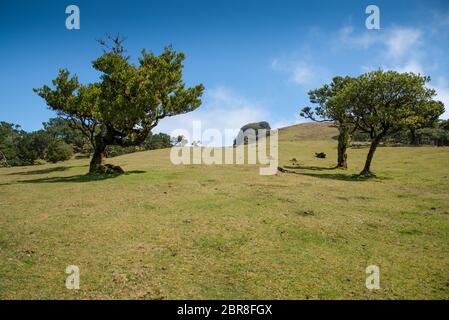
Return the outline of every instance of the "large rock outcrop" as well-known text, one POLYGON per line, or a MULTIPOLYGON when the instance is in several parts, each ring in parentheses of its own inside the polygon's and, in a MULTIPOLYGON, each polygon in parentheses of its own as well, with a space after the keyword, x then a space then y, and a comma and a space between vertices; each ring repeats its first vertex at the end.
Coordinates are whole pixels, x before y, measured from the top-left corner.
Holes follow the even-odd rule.
POLYGON ((268 122, 264 121, 263 121, 261 122, 250 123, 245 125, 241 128, 239 133, 236 139, 234 139, 234 146, 236 146, 237 145, 239 141, 244 141, 244 145, 248 143, 248 133, 250 132, 246 132, 246 131, 251 129, 255 131, 256 138, 255 136, 256 142, 261 132, 258 131, 265 129, 268 136, 270 133, 271 128, 268 122))

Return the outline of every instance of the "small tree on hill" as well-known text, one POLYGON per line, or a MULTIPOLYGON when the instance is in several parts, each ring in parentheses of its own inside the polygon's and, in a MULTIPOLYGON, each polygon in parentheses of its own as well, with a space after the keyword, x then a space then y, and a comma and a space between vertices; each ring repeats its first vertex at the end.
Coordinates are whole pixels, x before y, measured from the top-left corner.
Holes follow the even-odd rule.
POLYGON ((444 111, 444 106, 442 102, 433 100, 436 95, 435 91, 424 86, 430 81, 429 77, 408 73, 400 73, 393 71, 385 71, 379 70, 364 74, 352 81, 332 99, 331 104, 350 106, 354 122, 359 129, 369 134, 371 143, 364 168, 360 174, 364 176, 372 175, 370 170, 373 157, 377 147, 383 138, 406 128, 428 125, 437 119, 444 111))
POLYGON ((330 84, 326 84, 320 88, 309 91, 308 95, 309 95, 310 102, 317 105, 314 109, 307 107, 303 108, 300 113, 301 116, 317 122, 334 122, 336 125, 339 131, 338 141, 337 168, 347 169, 347 149, 350 143, 352 135, 356 129, 350 109, 346 105, 332 99, 335 95, 354 79, 347 76, 345 77, 334 77, 330 84))
POLYGON ((81 85, 76 75, 71 77, 67 70, 60 70, 58 76, 53 82, 53 89, 46 85, 33 90, 45 100, 48 106, 62 116, 80 123, 80 128, 89 139, 94 147, 94 152, 90 164, 89 173, 98 173, 121 172, 120 168, 107 167, 103 165, 103 154, 108 145, 131 146, 143 143, 151 131, 162 118, 193 111, 202 104, 200 98, 203 92, 204 88, 201 84, 191 88, 186 88, 182 78, 184 54, 176 52, 170 47, 166 47, 160 56, 142 50, 137 66, 129 62, 129 57, 124 55, 123 41, 120 37, 109 38, 112 42, 112 46, 107 46, 105 41, 100 43, 106 46, 104 54, 92 62, 93 67, 101 73, 100 81, 86 85, 81 85))

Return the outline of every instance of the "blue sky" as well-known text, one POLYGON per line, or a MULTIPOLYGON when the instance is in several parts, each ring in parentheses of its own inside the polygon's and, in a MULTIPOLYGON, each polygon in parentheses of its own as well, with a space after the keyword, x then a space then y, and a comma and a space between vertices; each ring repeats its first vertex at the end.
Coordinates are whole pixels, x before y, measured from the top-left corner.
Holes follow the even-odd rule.
MULTIPOLYGON (((186 53, 184 76, 188 85, 203 83, 206 88, 202 106, 192 113, 163 120, 155 131, 169 132, 178 128, 192 129, 192 120, 202 120, 202 128, 235 129, 248 122, 266 120, 275 128, 305 121, 298 116, 299 109, 308 104, 307 91, 329 81, 334 75, 355 75, 379 68, 418 72, 432 76, 432 85, 449 110, 449 0, 405 1, 333 1, 298 1, 200 0, 180 1, 10 1, 0 0, 0 91, 0 120, 21 124, 25 130, 41 129, 42 122, 55 115, 46 106, 44 101, 33 93, 32 88, 51 83, 59 68, 67 68, 85 83, 98 80, 98 74, 91 67, 91 62, 102 52, 95 40, 107 35, 119 33, 127 37, 125 44, 129 54, 135 59, 142 47, 159 53, 165 45, 172 44, 175 49, 186 53), (381 30, 366 30, 365 25, 365 8, 370 4, 378 5, 381 15, 381 30), (81 30, 67 30, 65 7, 75 3, 80 9, 81 30)), ((449 118, 447 111, 443 118, 449 118)))

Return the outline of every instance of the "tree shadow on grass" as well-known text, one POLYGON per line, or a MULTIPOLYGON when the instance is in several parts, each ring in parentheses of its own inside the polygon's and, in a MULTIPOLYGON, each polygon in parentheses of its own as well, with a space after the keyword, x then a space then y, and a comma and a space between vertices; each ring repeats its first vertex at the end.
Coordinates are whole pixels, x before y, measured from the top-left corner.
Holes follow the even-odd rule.
POLYGON ((365 176, 361 176, 357 174, 346 174, 340 173, 326 174, 304 173, 300 173, 298 172, 297 174, 314 177, 322 179, 327 179, 345 181, 352 181, 356 182, 358 181, 379 180, 383 180, 386 178, 380 178, 375 176, 369 177, 365 176))
POLYGON ((289 171, 289 173, 300 175, 308 176, 323 179, 327 179, 345 181, 355 181, 353 182, 364 181, 372 180, 374 181, 385 180, 388 178, 383 177, 379 177, 374 175, 372 176, 362 176, 358 174, 334 173, 314 173, 320 171, 333 171, 333 170, 337 171, 339 169, 336 167, 329 167, 307 166, 297 165, 295 166, 284 166, 285 169, 298 170, 305 170, 305 172, 289 171), (308 171, 316 171, 314 172, 306 172, 308 171))
POLYGON ((10 173, 7 175, 27 175, 48 174, 54 172, 60 172, 65 171, 71 168, 73 168, 73 166, 60 166, 51 168, 36 170, 28 171, 16 172, 10 173))
POLYGON ((97 175, 92 175, 88 174, 84 175, 78 175, 63 177, 48 177, 35 179, 25 180, 18 181, 18 183, 72 183, 70 182, 79 183, 85 182, 100 181, 110 179, 125 175, 129 175, 145 173, 147 171, 136 170, 128 171, 122 174, 97 175))
POLYGON ((336 166, 332 167, 326 167, 310 166, 295 165, 291 166, 285 166, 283 167, 287 169, 302 170, 306 170, 321 171, 330 170, 334 170, 337 168, 336 166))

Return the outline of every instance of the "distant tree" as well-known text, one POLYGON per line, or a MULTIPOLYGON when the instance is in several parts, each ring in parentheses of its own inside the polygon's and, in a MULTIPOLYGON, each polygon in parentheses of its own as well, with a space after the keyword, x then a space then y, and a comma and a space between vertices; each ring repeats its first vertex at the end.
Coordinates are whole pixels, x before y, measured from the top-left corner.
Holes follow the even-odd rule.
POLYGON ((183 141, 184 139, 185 141, 185 137, 181 135, 178 135, 177 139, 176 137, 176 142, 179 143, 183 141))
POLYGON ((416 133, 418 144, 423 144, 439 146, 445 146, 449 145, 449 131, 444 129, 438 125, 434 127, 427 127, 419 129, 416 133))
POLYGON ((0 124, 0 151, 2 154, 0 162, 2 166, 9 165, 14 166, 23 164, 18 156, 17 147, 17 143, 21 136, 25 133, 20 126, 10 123, 1 121, 0 124))
POLYGON ((38 158, 43 159, 47 158, 46 157, 46 153, 47 151, 49 146, 57 140, 47 132, 44 130, 40 130, 29 133, 27 133, 27 136, 30 137, 30 142, 31 140, 32 147, 36 153, 38 158))
POLYGON ((421 111, 421 113, 419 121, 412 120, 408 122, 406 126, 409 131, 409 135, 410 139, 409 143, 412 145, 418 145, 419 143, 417 134, 417 130, 428 127, 431 127, 437 125, 438 119, 440 115, 444 112, 444 107, 441 102, 441 108, 435 104, 435 107, 425 108, 421 111), (441 113, 435 112, 440 108, 441 113))
POLYGON ((62 141, 53 141, 48 147, 46 154, 46 159, 47 161, 55 163, 61 161, 69 160, 71 157, 73 153, 71 146, 62 141))
POLYGON ((16 144, 17 156, 23 164, 30 165, 34 164, 37 159, 46 159, 46 152, 50 144, 56 140, 49 134, 43 130, 33 132, 29 133, 22 132, 16 144))
POLYGON ((134 146, 122 147, 118 145, 110 145, 106 148, 105 155, 107 157, 114 157, 130 153, 147 150, 153 150, 157 149, 168 148, 172 146, 170 136, 164 133, 152 134, 151 132, 142 144, 138 146, 134 146))
MULTIPOLYGON (((426 145, 445 146, 449 145, 449 126, 447 130, 444 125, 447 125, 448 120, 438 120, 433 123, 420 128, 415 130, 415 135, 414 140, 411 136, 410 129, 407 127, 397 132, 392 133, 387 135, 383 140, 388 143, 402 144, 409 145, 426 145)), ((370 141, 370 134, 359 130, 354 133, 353 138, 354 141, 370 141)))
POLYGON ((111 168, 103 165, 103 155, 108 145, 118 145, 124 147, 142 144, 155 126, 163 118, 192 111, 201 105, 201 98, 204 88, 201 84, 191 88, 186 88, 182 78, 184 54, 175 52, 171 47, 166 47, 162 54, 158 56, 143 49, 137 65, 132 64, 124 53, 123 41, 120 37, 110 38, 113 45, 109 46, 105 41, 100 42, 106 47, 104 54, 91 63, 95 69, 101 72, 101 81, 85 85, 80 84, 76 75, 71 78, 68 70, 61 70, 53 83, 53 89, 46 85, 34 91, 45 100, 48 106, 62 116, 73 121, 79 121, 81 128, 94 147, 94 152, 90 164, 89 173, 98 173, 120 172, 121 168, 111 168))
POLYGON ((17 156, 20 161, 20 165, 30 165, 34 164, 37 159, 39 159, 39 151, 35 147, 33 136, 29 134, 25 134, 19 138, 16 148, 17 148, 17 156))
POLYGON ((172 137, 171 141, 172 145, 179 146, 183 146, 187 144, 188 142, 186 138, 182 135, 178 135, 177 137, 172 137))
POLYGON ((73 145, 75 152, 83 152, 86 148, 86 144, 89 144, 89 140, 83 132, 81 128, 82 126, 81 122, 73 119, 71 120, 60 117, 52 118, 47 122, 43 122, 44 130, 46 131, 54 137, 54 138, 63 140, 66 144, 73 145))
POLYGON ((408 73, 400 73, 393 71, 385 71, 379 70, 364 74, 352 81, 339 92, 336 96, 331 99, 330 103, 337 105, 346 105, 351 107, 351 113, 357 128, 369 134, 371 140, 371 144, 364 167, 360 175, 365 176, 373 175, 370 170, 374 154, 381 140, 387 136, 411 126, 417 128, 435 121, 444 111, 444 106, 442 102, 433 100, 436 95, 435 91, 424 86, 430 81, 429 77, 408 73))
POLYGON ((0 149, 0 165, 3 166, 7 166, 7 167, 11 165, 9 164, 6 156, 0 149))
POLYGON ((110 158, 115 157, 122 155, 136 152, 145 150, 140 146, 130 146, 124 147, 117 145, 108 145, 106 149, 105 150, 104 155, 106 158, 110 158))
POLYGON ((144 143, 144 148, 147 150, 161 149, 166 148, 170 148, 172 145, 171 141, 171 137, 167 134, 163 133, 159 133, 157 134, 150 134, 144 143))
POLYGON ((349 106, 332 99, 340 91, 349 83, 354 79, 347 76, 345 77, 334 77, 330 84, 326 84, 320 88, 308 92, 310 102, 317 105, 313 109, 310 107, 305 107, 301 110, 300 115, 313 121, 320 122, 334 122, 338 129, 339 133, 338 137, 337 168, 347 169, 347 149, 350 144, 352 135, 356 128, 349 106))
POLYGON ((39 130, 34 132, 28 133, 21 129, 19 125, 16 125, 5 122, 0 122, 0 151, 2 154, 0 161, 3 165, 19 166, 20 165, 33 165, 38 159, 47 160, 53 162, 64 160, 70 157, 72 153, 72 149, 69 145, 65 144, 63 140, 55 137, 45 130, 39 130))
POLYGON ((449 119, 445 120, 440 121, 439 126, 440 128, 444 130, 449 131, 449 119))

